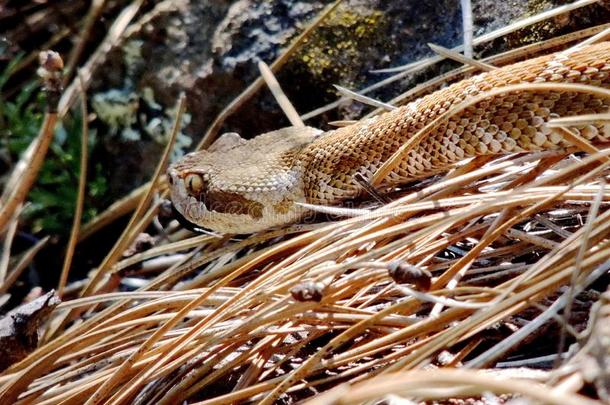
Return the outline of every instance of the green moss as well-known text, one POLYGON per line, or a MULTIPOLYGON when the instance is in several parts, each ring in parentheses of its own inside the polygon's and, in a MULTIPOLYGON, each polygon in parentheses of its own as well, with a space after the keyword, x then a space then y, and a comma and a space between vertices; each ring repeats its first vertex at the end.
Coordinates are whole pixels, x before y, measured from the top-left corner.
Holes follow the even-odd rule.
MULTIPOLYGON (((69 232, 74 212, 77 195, 80 165, 82 119, 80 115, 66 117, 62 123, 56 127, 55 136, 40 173, 35 186, 31 191, 28 198, 32 202, 25 212, 31 224, 32 231, 36 233, 42 232, 65 235, 69 232)), ((90 161, 82 222, 86 223, 99 213, 98 209, 108 204, 106 196, 107 184, 102 165, 90 161)), ((96 142, 95 132, 90 129, 88 151, 95 150, 96 142)))
POLYGON ((297 53, 296 59, 313 79, 323 82, 333 82, 340 78, 343 79, 343 84, 348 85, 352 84, 344 80, 353 80, 357 75, 363 63, 361 50, 367 47, 382 47, 384 42, 379 37, 387 21, 383 13, 376 10, 355 10, 342 7, 331 14, 321 26, 316 29, 297 53))
MULTIPOLYGON (((550 19, 529 26, 515 32, 507 37, 507 42, 510 48, 514 48, 542 41, 557 35, 561 28, 562 24, 558 24, 557 19, 550 19)), ((528 2, 527 8, 527 12, 517 19, 524 19, 541 13, 548 9, 553 4, 546 0, 532 0, 528 2)), ((569 18, 569 14, 557 17, 558 18, 569 18)))
MULTIPOLYGON (((55 135, 36 182, 28 197, 29 204, 24 211, 24 217, 32 232, 37 233, 68 235, 73 216, 78 186, 80 158, 81 116, 66 116, 63 123, 56 128, 55 135)), ((46 103, 45 97, 37 81, 32 81, 24 86, 14 99, 5 100, 0 96, 0 151, 7 162, 14 165, 31 142, 37 135, 42 124, 44 107, 46 103)), ((106 182, 101 165, 93 164, 89 167, 87 191, 83 219, 84 223, 98 214, 98 208, 106 204, 106 182)), ((11 73, 11 64, 0 75, 0 92, 11 73)), ((93 150, 96 143, 95 133, 91 132, 89 150, 93 150)))

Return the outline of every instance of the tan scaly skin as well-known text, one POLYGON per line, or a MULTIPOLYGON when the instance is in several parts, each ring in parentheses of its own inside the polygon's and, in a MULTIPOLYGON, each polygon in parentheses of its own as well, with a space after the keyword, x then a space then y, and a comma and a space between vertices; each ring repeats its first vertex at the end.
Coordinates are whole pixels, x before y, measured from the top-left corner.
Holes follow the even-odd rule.
MULTIPOLYGON (((607 112, 610 105, 609 93, 572 89, 559 90, 523 87, 519 90, 502 92, 503 87, 526 83, 573 83, 610 89, 610 41, 567 52, 560 52, 507 66, 464 80, 383 115, 332 131, 324 132, 311 128, 287 128, 264 134, 247 141, 234 134, 225 134, 208 150, 189 154, 169 169, 172 201, 179 213, 192 223, 218 232, 249 233, 298 221, 306 211, 295 202, 332 205, 362 193, 362 187, 353 178, 358 172, 371 181, 375 172, 404 144, 426 126, 431 126, 419 143, 403 157, 384 179, 382 188, 447 171, 455 162, 475 156, 558 149, 570 145, 559 135, 545 125, 549 118, 564 116, 607 112), (473 100, 473 104, 464 109, 467 100, 473 100)), ((610 127, 589 125, 575 129, 593 144, 608 142, 610 127)))

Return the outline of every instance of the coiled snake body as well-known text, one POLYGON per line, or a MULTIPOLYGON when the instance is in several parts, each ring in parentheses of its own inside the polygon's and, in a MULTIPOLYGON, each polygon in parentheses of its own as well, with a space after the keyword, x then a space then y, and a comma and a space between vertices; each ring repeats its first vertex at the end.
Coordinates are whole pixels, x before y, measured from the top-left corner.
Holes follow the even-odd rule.
MULTIPOLYGON (((287 128, 264 134, 247 141, 234 134, 225 134, 208 150, 190 153, 168 170, 173 205, 188 221, 219 232, 248 233, 297 221, 306 212, 297 202, 331 205, 362 193, 362 186, 353 178, 358 173, 370 181, 378 169, 402 146, 425 128, 425 136, 399 160, 380 185, 385 187, 429 176, 446 170, 458 161, 479 155, 502 154, 563 148, 569 145, 562 136, 546 126, 547 121, 553 117, 608 112, 610 99, 605 93, 561 89, 526 87, 504 92, 498 90, 510 85, 533 83, 570 83, 610 88, 610 41, 528 60, 487 72, 454 84, 385 114, 325 133, 312 128, 287 128), (452 111, 470 100, 474 101, 468 106, 452 111)), ((575 129, 593 143, 608 142, 610 127, 589 125, 575 129)))

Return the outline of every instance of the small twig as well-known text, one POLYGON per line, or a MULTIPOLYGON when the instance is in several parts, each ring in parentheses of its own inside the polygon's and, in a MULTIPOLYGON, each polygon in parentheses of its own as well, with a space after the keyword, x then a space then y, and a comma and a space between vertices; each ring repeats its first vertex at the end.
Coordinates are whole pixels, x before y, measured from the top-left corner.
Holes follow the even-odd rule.
POLYGON ((482 62, 476 60, 472 58, 441 46, 430 43, 427 44, 433 51, 442 56, 446 58, 454 60, 463 64, 477 68, 485 72, 491 71, 497 69, 495 66, 482 62))
POLYGON ((386 204, 392 201, 386 196, 381 195, 370 183, 361 173, 356 173, 353 177, 356 182, 372 197, 378 202, 382 204, 386 204))
POLYGON ((335 121, 329 121, 327 124, 331 126, 338 127, 343 127, 347 126, 352 125, 358 122, 359 121, 353 120, 337 120, 335 121))
MULTIPOLYGON (((134 210, 137 206, 139 201, 142 197, 150 185, 149 183, 145 183, 132 191, 127 195, 114 202, 113 204, 104 211, 82 227, 79 237, 79 241, 85 240, 110 223, 134 210)), ((161 184, 165 184, 165 174, 160 179, 161 184)))
POLYGON ((601 113, 599 114, 588 114, 556 118, 549 119, 546 125, 550 128, 565 127, 573 126, 596 125, 601 125, 606 124, 610 122, 610 113, 601 113))
POLYGON ((333 215, 341 217, 356 217, 369 214, 372 212, 367 209, 355 208, 339 207, 323 205, 319 205, 306 203, 296 202, 295 204, 306 209, 319 213, 333 215))
POLYGON ((305 126, 298 113, 288 98, 283 91, 279 83, 268 65, 263 61, 259 61, 258 66, 261 76, 284 113, 293 126, 298 127, 303 127, 305 126))
POLYGON ((464 57, 472 59, 473 55, 473 22, 471 2, 470 0, 461 0, 462 21, 463 25, 463 35, 464 57))
MULTIPOLYGON (((94 24, 98 18, 105 4, 105 0, 93 0, 84 22, 83 26, 80 32, 78 41, 76 45, 72 50, 67 60, 63 83, 65 87, 71 78, 80 57, 84 49, 94 24)), ((78 81, 82 81, 82 79, 78 81)))
POLYGON ((67 247, 59 283, 57 293, 60 298, 63 296, 63 292, 68 278, 68 274, 70 269, 75 248, 80 231, 80 227, 84 202, 87 175, 88 159, 88 145, 89 133, 87 120, 88 116, 86 93, 83 80, 79 73, 79 79, 81 99, 82 132, 81 137, 81 149, 80 172, 79 182, 73 222, 69 240, 67 247))
MULTIPOLYGON (((506 226, 506 221, 512 212, 511 208, 504 208, 485 232, 482 238, 476 246, 463 256, 434 282, 434 287, 439 288, 444 285, 449 289, 455 289, 458 283, 464 276, 474 261, 475 257, 487 246, 495 239, 494 235, 494 231, 498 229, 506 226)), ((436 317, 442 311, 443 307, 439 304, 435 304, 429 315, 436 317)))
MULTIPOLYGON (((525 339, 557 314, 559 310, 565 306, 569 297, 569 292, 565 292, 562 296, 555 301, 549 308, 526 325, 516 332, 496 345, 465 364, 465 368, 479 368, 499 357, 525 339)), ((585 288, 607 272, 610 267, 610 261, 604 263, 591 272, 583 283, 574 286, 574 294, 577 295, 585 288)))
POLYGON ((61 72, 63 68, 63 62, 58 53, 51 51, 47 51, 40 54, 40 65, 39 74, 43 77, 48 97, 48 103, 42 126, 37 137, 33 140, 15 169, 9 183, 15 185, 14 190, 7 190, 6 199, 0 209, 0 232, 3 230, 14 214, 18 206, 23 202, 34 183, 42 166, 45 157, 53 138, 55 124, 58 118, 57 109, 57 100, 61 91, 61 72))
POLYGON ((572 234, 572 233, 560 227, 553 222, 551 220, 540 214, 535 214, 534 219, 542 225, 546 226, 549 229, 555 233, 563 238, 568 238, 573 235, 572 234))
POLYGON ((364 104, 383 109, 387 111, 395 110, 397 107, 374 99, 369 97, 350 90, 344 87, 337 85, 333 85, 339 92, 344 97, 358 101, 364 104))
MULTIPOLYGON (((503 368, 501 369, 514 368, 527 367, 533 369, 537 369, 548 368, 552 366, 552 362, 557 356, 554 354, 536 357, 523 359, 518 360, 506 361, 496 363, 495 368, 503 368)), ((567 358, 567 353, 561 353, 561 358, 567 358)))
POLYGON ((599 190, 591 206, 584 229, 576 259, 574 269, 571 276, 570 285, 567 294, 567 302, 563 312, 563 323, 561 323, 561 334, 560 332, 555 368, 559 367, 562 360, 560 355, 565 349, 567 330, 565 326, 569 324, 571 318, 573 301, 576 296, 576 290, 579 280, 580 272, 583 260, 589 246, 589 239, 594 222, 597 217, 601 203, 604 197, 605 182, 602 177, 600 183, 599 190))
MULTIPOLYGON (((566 328, 566 332, 576 339, 577 339, 581 336, 578 331, 568 323, 565 322, 563 316, 558 314, 556 314, 551 318, 560 325, 566 328)), ((546 311, 549 307, 536 302, 532 304, 532 307, 536 308, 542 312, 546 311)), ((554 354, 550 356, 555 356, 554 354)))
POLYGON ((25 268, 29 265, 35 256, 46 244, 49 239, 49 235, 39 241, 23 255, 20 261, 16 265, 14 269, 9 273, 7 278, 3 282, 0 286, 0 294, 6 293, 19 277, 22 273, 25 268))
POLYGON ((403 285, 396 284, 394 287, 406 296, 411 296, 423 302, 428 302, 447 307, 474 309, 479 309, 488 307, 494 304, 489 302, 476 303, 461 301, 418 291, 415 290, 403 285))
POLYGON ((21 212, 21 205, 16 209, 8 229, 4 238, 3 246, 2 257, 0 261, 0 283, 4 282, 7 274, 10 258, 12 244, 18 225, 18 218, 21 212))
MULTIPOLYGON (((579 148, 583 151, 593 154, 598 153, 599 149, 593 145, 587 140, 572 130, 564 127, 560 127, 556 128, 553 128, 553 131, 557 131, 566 141, 579 148)), ((610 159, 606 157, 605 159, 610 159)))
POLYGON ((441 369, 431 368, 422 370, 411 370, 399 373, 387 373, 358 383, 351 386, 347 383, 342 384, 306 402, 305 405, 371 403, 389 393, 397 393, 426 400, 456 396, 480 396, 487 392, 502 393, 514 393, 546 404, 563 405, 567 403, 577 405, 595 405, 597 402, 578 394, 564 393, 560 394, 553 392, 551 388, 532 381, 521 379, 508 379, 504 377, 472 370, 456 369, 441 369), (458 391, 460 387, 469 389, 463 392, 458 391), (438 388, 442 390, 439 397, 438 388))
POLYGON ((555 248, 559 245, 558 243, 542 237, 534 235, 512 228, 506 231, 506 235, 512 238, 527 242, 540 247, 551 250, 555 248))
POLYGON ((606 39, 610 34, 610 28, 607 28, 602 31, 591 37, 577 44, 564 52, 564 53, 568 54, 581 48, 584 46, 596 43, 606 39))

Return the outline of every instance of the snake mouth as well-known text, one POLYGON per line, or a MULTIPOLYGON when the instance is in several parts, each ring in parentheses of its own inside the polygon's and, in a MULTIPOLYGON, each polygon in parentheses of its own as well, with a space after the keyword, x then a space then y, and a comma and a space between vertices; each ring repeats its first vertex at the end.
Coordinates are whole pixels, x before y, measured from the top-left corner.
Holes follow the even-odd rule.
POLYGON ((175 218, 178 222, 178 223, 186 229, 191 231, 195 233, 204 234, 209 234, 212 230, 202 227, 190 221, 180 213, 180 212, 172 202, 171 207, 174 220, 175 218))

